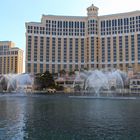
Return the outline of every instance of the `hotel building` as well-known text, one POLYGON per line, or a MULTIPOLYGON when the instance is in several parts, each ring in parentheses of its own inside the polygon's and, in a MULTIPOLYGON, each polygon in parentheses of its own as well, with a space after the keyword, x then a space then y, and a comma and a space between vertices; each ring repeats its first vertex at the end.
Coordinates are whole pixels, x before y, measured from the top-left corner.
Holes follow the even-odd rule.
POLYGON ((136 73, 137 72, 140 71, 140 11, 135 11, 131 12, 108 15, 102 16, 98 16, 98 8, 92 4, 91 6, 87 8, 87 16, 64 16, 46 15, 42 15, 41 22, 30 22, 26 23, 26 72, 34 73, 38 73, 43 72, 47 70, 51 72, 58 72, 63 69, 67 71, 72 71, 76 69, 84 69, 82 68, 92 69, 113 68, 117 68, 126 71, 128 67, 132 67, 136 73))
POLYGON ((15 74, 22 73, 23 71, 23 50, 20 49, 14 46, 16 45, 13 42, 9 41, 0 41, 0 74, 17 73, 15 74))

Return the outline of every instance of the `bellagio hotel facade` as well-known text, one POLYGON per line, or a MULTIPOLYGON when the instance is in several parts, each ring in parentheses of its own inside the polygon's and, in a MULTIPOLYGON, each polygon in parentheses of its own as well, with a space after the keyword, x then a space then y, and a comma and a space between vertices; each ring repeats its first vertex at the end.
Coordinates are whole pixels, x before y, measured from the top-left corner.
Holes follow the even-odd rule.
POLYGON ((46 15, 42 15, 41 22, 30 22, 26 23, 26 72, 33 73, 31 74, 45 72, 46 70, 52 73, 56 73, 62 70, 70 71, 82 69, 89 69, 115 68, 116 68, 127 72, 128 67, 132 67, 135 73, 136 72, 140 71, 140 11, 135 11, 131 12, 108 15, 102 16, 98 16, 98 8, 92 4, 91 6, 87 8, 87 16, 64 16, 46 15))

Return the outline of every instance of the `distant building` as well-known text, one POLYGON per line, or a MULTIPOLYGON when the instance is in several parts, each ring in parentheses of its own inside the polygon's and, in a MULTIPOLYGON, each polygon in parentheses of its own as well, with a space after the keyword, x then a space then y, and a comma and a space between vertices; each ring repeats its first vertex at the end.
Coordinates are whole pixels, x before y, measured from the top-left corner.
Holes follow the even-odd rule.
POLYGON ((133 68, 134 72, 140 71, 140 11, 135 11, 124 13, 115 14, 100 16, 98 16, 98 10, 100 9, 92 4, 91 6, 87 8, 87 16, 64 16, 46 15, 42 15, 41 22, 30 22, 26 23, 26 72, 37 73, 43 72, 47 70, 53 73, 59 72, 60 70, 65 69, 65 71, 72 71, 76 69, 78 70, 84 68, 89 69, 116 68, 120 69, 127 72, 129 65, 133 68))
POLYGON ((128 68, 128 78, 132 78, 134 75, 134 73, 133 68, 129 67, 128 68))
POLYGON ((129 80, 129 86, 131 93, 140 93, 140 75, 138 74, 136 75, 132 78, 129 80))
POLYGON ((14 46, 16 45, 11 41, 0 41, 0 74, 16 73, 19 74, 17 73, 22 73, 23 71, 23 50, 20 49, 14 46))
POLYGON ((76 88, 78 87, 80 91, 82 89, 83 91, 84 85, 84 80, 79 77, 77 77, 74 75, 72 76, 68 77, 70 76, 59 77, 59 78, 55 80, 55 83, 60 86, 64 87, 64 91, 67 92, 74 91, 74 88, 76 92, 77 89, 76 88))

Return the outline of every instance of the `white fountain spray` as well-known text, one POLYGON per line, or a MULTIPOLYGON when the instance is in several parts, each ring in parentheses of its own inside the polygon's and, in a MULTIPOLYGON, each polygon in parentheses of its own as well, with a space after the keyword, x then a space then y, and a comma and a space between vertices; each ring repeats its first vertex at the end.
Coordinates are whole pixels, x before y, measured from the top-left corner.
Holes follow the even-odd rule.
POLYGON ((2 85, 3 84, 5 84, 6 87, 4 88, 8 91, 19 91, 17 92, 23 91, 24 93, 24 89, 28 87, 26 86, 33 86, 33 78, 29 75, 31 74, 5 74, 7 75, 2 75, 0 79, 0 86, 1 90, 3 88, 2 85))
POLYGON ((114 70, 114 69, 109 71, 103 70, 95 70, 80 72, 76 77, 76 79, 78 75, 82 80, 83 78, 85 82, 84 83, 84 87, 83 87, 86 91, 91 92, 92 92, 96 95, 95 96, 99 97, 100 96, 100 92, 104 90, 111 91, 109 90, 116 89, 120 89, 124 88, 124 81, 126 78, 126 74, 123 72, 119 70, 114 70))

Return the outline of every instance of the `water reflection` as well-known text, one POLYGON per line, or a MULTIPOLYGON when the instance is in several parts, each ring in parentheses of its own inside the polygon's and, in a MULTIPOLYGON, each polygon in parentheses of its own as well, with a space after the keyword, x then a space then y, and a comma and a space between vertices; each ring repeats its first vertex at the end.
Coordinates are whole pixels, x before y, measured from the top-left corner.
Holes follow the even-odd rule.
POLYGON ((25 136, 26 138, 26 134, 24 132, 25 125, 26 119, 26 100, 24 99, 17 99, 15 96, 14 98, 10 97, 5 97, 7 98, 0 98, 0 108, 1 106, 0 115, 0 135, 1 139, 5 140, 10 139, 17 140, 21 139, 20 140, 24 139, 25 136))
POLYGON ((1 108, 0 113, 0 134, 1 138, 5 140, 14 139, 22 140, 23 139, 27 140, 37 139, 41 140, 42 139, 65 140, 69 140, 73 139, 77 140, 100 139, 128 139, 132 140, 136 139, 140 139, 140 132, 139 134, 140 126, 140 120, 139 116, 140 116, 139 108, 140 104, 139 100, 105 100, 93 99, 95 100, 89 99, 70 99, 66 97, 50 96, 32 96, 30 97, 6 97, 0 98, 0 104, 1 108))

